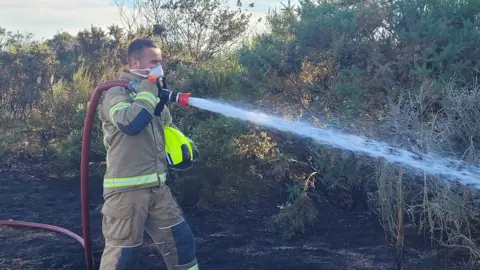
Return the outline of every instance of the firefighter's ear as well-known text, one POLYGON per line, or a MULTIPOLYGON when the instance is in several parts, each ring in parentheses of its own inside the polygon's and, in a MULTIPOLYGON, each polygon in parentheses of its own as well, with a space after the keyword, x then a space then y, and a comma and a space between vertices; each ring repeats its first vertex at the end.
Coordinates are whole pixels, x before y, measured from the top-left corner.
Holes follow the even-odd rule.
POLYGON ((140 61, 135 57, 133 57, 129 59, 128 68, 131 69, 139 69, 140 65, 140 61))

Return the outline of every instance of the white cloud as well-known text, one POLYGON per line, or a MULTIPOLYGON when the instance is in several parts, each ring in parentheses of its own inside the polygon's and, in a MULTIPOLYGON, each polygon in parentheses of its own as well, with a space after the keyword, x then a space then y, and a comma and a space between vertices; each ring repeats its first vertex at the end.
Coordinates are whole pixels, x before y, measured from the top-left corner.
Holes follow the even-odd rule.
POLYGON ((110 0, 97 0, 99 1, 91 0, 81 0, 83 1, 75 0, 67 0, 69 1, 61 0, 0 0, 0 7, 4 8, 15 7, 19 7, 26 8, 42 6, 44 7, 47 6, 51 8, 72 8, 81 6, 86 7, 104 6, 108 5, 113 2, 110 0))
POLYGON ((58 31, 66 31, 75 34, 79 31, 88 28, 92 25, 99 26, 104 28, 113 24, 121 24, 120 18, 116 7, 109 4, 111 0, 101 0, 97 1, 91 0, 80 1, 64 0, 0 0, 0 26, 12 31, 29 32, 33 33, 35 39, 50 38, 58 31))
MULTIPOLYGON (((113 24, 123 25, 122 24, 117 7, 113 4, 113 0, 11 0, 0 0, 0 26, 5 28, 10 31, 30 32, 34 34, 34 39, 41 39, 50 38, 59 31, 65 31, 75 35, 81 30, 88 28, 93 25, 105 28, 113 24)), ((280 1, 270 0, 262 0, 258 1, 252 0, 250 1, 242 1, 245 8, 248 4, 253 2, 255 4, 254 8, 248 8, 249 12, 252 12, 252 24, 256 29, 263 28, 256 23, 259 18, 264 16, 269 7, 280 7, 280 1)), ((235 7, 236 0, 229 0, 229 7, 235 7)))

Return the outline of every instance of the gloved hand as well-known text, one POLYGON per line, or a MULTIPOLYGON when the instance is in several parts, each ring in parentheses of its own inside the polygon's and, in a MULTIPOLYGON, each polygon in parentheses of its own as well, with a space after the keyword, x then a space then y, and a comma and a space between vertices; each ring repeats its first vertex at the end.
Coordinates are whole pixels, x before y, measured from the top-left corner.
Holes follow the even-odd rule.
POLYGON ((163 97, 163 95, 161 94, 163 90, 161 89, 160 89, 158 94, 160 98, 160 101, 157 105, 154 112, 154 115, 159 116, 161 116, 162 110, 163 112, 164 107, 168 101, 168 98, 163 97))
POLYGON ((162 94, 162 90, 165 85, 164 84, 164 76, 165 76, 163 68, 160 64, 158 66, 151 70, 149 74, 148 75, 151 82, 155 82, 159 90, 158 95, 160 99, 160 101, 156 107, 153 115, 160 116, 162 111, 164 107, 168 101, 162 94))

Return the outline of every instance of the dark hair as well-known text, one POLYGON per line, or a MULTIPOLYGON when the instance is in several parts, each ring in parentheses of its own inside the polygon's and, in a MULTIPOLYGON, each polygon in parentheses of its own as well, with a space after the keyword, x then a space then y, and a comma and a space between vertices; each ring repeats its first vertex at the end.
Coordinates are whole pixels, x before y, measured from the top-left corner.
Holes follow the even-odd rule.
POLYGON ((141 53, 143 53, 144 48, 157 48, 157 47, 152 40, 145 38, 138 38, 131 42, 128 48, 127 55, 128 62, 141 53))

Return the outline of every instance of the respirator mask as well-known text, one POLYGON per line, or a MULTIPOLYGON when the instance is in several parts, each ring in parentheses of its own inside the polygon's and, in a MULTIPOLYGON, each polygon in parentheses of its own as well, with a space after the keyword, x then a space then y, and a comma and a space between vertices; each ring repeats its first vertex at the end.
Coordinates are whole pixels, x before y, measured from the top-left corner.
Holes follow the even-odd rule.
POLYGON ((150 76, 152 76, 156 78, 155 82, 153 81, 157 86, 160 89, 167 89, 166 79, 165 76, 163 68, 161 64, 158 64, 157 66, 153 68, 139 69, 130 69, 129 72, 136 75, 146 79, 150 76))
POLYGON ((158 77, 161 79, 164 77, 164 72, 163 68, 161 64, 159 64, 159 65, 153 68, 139 69, 131 69, 129 70, 131 73, 142 77, 145 78, 149 77, 151 75, 158 77))

